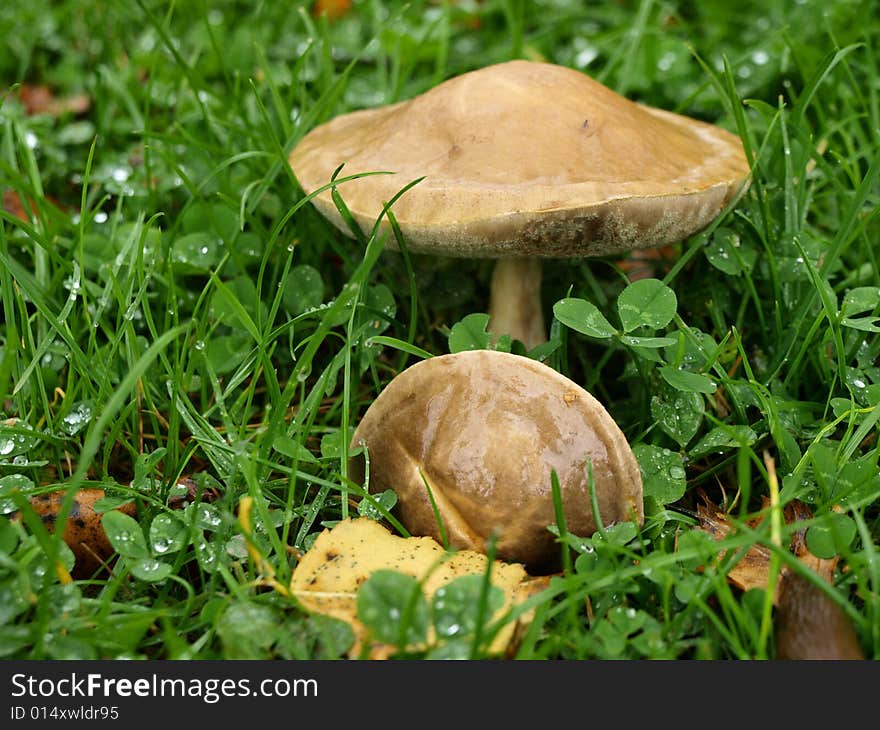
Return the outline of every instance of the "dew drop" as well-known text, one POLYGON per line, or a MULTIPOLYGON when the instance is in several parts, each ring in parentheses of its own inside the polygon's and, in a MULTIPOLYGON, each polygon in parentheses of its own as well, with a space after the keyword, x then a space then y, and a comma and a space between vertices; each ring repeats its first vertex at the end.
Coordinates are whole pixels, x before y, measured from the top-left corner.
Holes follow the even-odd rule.
POLYGON ((671 69, 675 61, 676 57, 672 52, 667 52, 658 60, 657 64, 657 68, 661 71, 667 71, 671 69))
POLYGON ((575 65, 580 68, 585 68, 594 60, 598 57, 599 53, 598 49, 592 47, 588 47, 576 54, 574 61, 575 65))

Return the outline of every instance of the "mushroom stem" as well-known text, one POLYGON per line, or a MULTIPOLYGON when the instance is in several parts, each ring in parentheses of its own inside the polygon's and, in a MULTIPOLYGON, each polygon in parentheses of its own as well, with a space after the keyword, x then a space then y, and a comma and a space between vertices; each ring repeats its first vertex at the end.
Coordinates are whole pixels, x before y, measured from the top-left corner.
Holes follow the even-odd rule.
POLYGON ((489 311, 490 316, 489 329, 495 338, 507 333, 514 339, 520 340, 529 350, 547 340, 541 301, 542 260, 538 258, 504 258, 497 261, 492 274, 489 311))

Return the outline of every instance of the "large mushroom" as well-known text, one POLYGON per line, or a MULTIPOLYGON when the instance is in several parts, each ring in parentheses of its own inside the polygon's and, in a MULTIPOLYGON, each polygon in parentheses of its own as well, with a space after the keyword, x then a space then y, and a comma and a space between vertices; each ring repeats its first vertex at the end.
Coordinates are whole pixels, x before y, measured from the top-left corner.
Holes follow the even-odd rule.
MULTIPOLYGON (((487 67, 457 76, 410 100, 342 115, 308 132, 291 153, 289 162, 307 194, 328 183, 334 171, 344 162, 345 175, 386 170, 396 174, 368 176, 344 183, 339 189, 356 222, 365 231, 372 229, 385 203, 414 178, 425 178, 395 201, 393 210, 410 251, 461 257, 497 258, 491 283, 490 328, 497 335, 507 333, 530 347, 546 339, 540 292, 543 258, 600 256, 637 248, 650 248, 678 241, 708 226, 746 181, 749 170, 739 138, 717 126, 627 100, 579 71, 552 64, 518 60, 487 67)), ((319 211, 344 232, 349 233, 327 190, 311 199, 319 211)))
MULTIPOLYGON (((454 547, 486 552, 490 538, 495 538, 497 558, 522 564, 535 573, 558 568, 562 550, 547 526, 557 523, 550 471, 556 471, 567 531, 580 536, 591 536, 599 526, 592 507, 595 500, 603 525, 628 520, 643 521, 642 481, 639 467, 623 433, 603 406, 586 390, 546 365, 527 357, 490 350, 475 350, 425 359, 398 374, 367 409, 353 436, 352 447, 365 446, 369 459, 369 491, 396 490, 398 517, 411 534, 431 536, 454 547), (593 476, 594 495, 590 487, 590 468, 593 476)), ((354 481, 365 482, 366 460, 362 454, 351 458, 348 471, 354 481)))

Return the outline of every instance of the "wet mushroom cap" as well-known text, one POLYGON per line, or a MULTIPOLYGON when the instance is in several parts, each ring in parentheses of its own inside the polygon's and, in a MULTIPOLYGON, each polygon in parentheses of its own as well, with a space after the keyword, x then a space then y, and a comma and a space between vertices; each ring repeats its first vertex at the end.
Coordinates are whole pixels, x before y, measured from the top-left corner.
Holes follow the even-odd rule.
MULTIPOLYGON (((579 71, 548 63, 511 60, 457 76, 408 101, 339 116, 307 133, 288 158, 306 193, 328 183, 334 170, 344 162, 341 176, 378 171, 393 172, 341 183, 338 189, 359 226, 369 232, 385 204, 408 182, 426 176, 392 207, 411 251, 445 255, 494 258, 511 256, 568 257, 604 255, 627 249, 657 246, 679 240, 709 225, 744 183, 749 171, 739 138, 717 126, 627 100, 579 71)), ((313 198, 316 208, 343 231, 348 232, 327 190, 313 198)))
MULTIPOLYGON (((352 447, 366 445, 369 458, 369 489, 374 493, 390 488, 399 495, 395 514, 412 534, 431 536, 443 543, 444 531, 450 546, 486 552, 489 536, 497 535, 496 557, 523 564, 538 573, 558 567, 561 551, 547 525, 556 524, 550 469, 557 473, 568 532, 587 537, 596 530, 585 458, 590 458, 600 514, 605 525, 631 519, 643 521, 642 483, 639 467, 623 433, 605 409, 588 391, 549 367, 529 358, 497 351, 477 350, 430 358, 408 368, 392 380, 368 408, 354 433, 352 447), (425 481, 437 508, 444 530, 440 531, 425 481)), ((366 463, 362 456, 353 456, 348 467, 351 478, 363 484, 366 463)))
MULTIPOLYGON (((101 568, 103 564, 113 556, 114 550, 102 526, 101 519, 103 513, 95 511, 95 503, 106 496, 104 490, 95 488, 84 488, 77 491, 66 522, 63 526, 63 539, 74 553, 75 563, 72 572, 73 578, 88 578, 101 568)), ((30 499, 31 506, 49 531, 54 533, 57 528, 57 518, 60 513, 66 490, 56 490, 51 492, 37 494, 30 499)), ((118 509, 129 516, 134 516, 134 502, 121 505, 118 509)), ((17 512, 14 517, 20 518, 17 512)))

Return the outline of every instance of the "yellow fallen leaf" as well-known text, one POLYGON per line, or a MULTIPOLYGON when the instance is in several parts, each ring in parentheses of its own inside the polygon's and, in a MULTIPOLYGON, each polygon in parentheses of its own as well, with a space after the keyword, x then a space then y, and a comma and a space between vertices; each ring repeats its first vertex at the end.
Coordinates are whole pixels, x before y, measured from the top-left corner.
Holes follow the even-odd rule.
MULTIPOLYGON (((437 589, 456 578, 467 575, 485 575, 488 557, 482 553, 466 550, 447 552, 432 537, 398 537, 371 518, 341 520, 334 528, 322 532, 299 562, 293 573, 290 586, 291 591, 304 609, 346 621, 354 630, 356 641, 349 654, 356 657, 368 638, 366 628, 358 621, 356 603, 359 586, 379 569, 391 569, 420 580, 426 598, 430 601, 437 589)), ((530 577, 521 564, 492 561, 491 583, 504 591, 505 601, 492 618, 497 618, 546 585, 547 579, 530 577)), ((508 623, 496 635, 490 647, 490 652, 501 654, 516 641, 521 630, 531 618, 531 611, 508 623)), ((373 642, 369 647, 368 656, 372 658, 387 658, 396 648, 373 642)))

